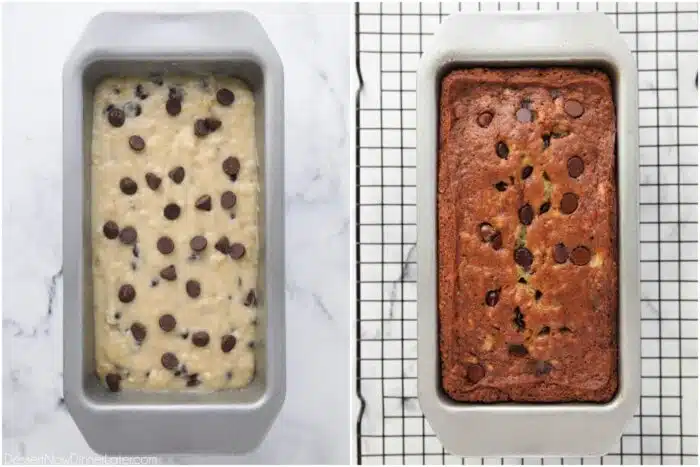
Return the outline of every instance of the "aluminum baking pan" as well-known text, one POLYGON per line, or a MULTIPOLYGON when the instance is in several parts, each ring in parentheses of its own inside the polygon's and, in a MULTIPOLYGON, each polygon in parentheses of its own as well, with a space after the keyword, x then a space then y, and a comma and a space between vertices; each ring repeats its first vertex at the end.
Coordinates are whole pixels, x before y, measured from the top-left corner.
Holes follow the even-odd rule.
POLYGON ((445 449, 457 455, 468 456, 536 456, 601 455, 607 452, 619 438, 626 422, 632 417, 639 402, 640 386, 640 292, 638 218, 638 134, 637 77, 635 63, 624 41, 610 20, 601 13, 505 13, 491 14, 454 14, 443 22, 421 58, 417 75, 417 156, 418 272, 418 387, 421 408, 445 449), (619 389, 613 400, 605 404, 525 404, 521 403, 481 404, 456 402, 445 395, 441 387, 438 349, 436 203, 436 175, 438 144, 438 108, 441 77, 454 68, 478 66, 499 67, 527 67, 552 65, 594 67, 605 70, 613 81, 617 121, 617 170, 619 237, 619 389))
POLYGON ((107 13, 96 16, 87 27, 64 67, 63 113, 64 153, 63 255, 64 259, 64 390, 67 407, 90 446, 96 451, 110 454, 245 453, 259 445, 280 410, 285 393, 284 242, 283 176, 284 122, 283 71, 280 58, 257 19, 244 11, 189 14, 107 13), (146 75, 155 72, 225 73, 246 81, 253 91, 256 102, 255 122, 261 184, 259 215, 260 237, 259 280, 259 344, 256 351, 256 374, 251 384, 243 389, 208 393, 123 391, 119 393, 109 393, 94 375, 94 323, 92 305, 90 214, 90 153, 93 95, 96 84, 105 77, 119 75, 146 75))

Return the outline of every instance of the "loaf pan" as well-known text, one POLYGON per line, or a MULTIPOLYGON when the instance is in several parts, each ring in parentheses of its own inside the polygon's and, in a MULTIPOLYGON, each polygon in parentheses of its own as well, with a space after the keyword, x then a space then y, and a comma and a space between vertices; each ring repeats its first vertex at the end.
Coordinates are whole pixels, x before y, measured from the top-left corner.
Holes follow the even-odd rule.
POLYGON ((257 19, 245 12, 217 12, 200 14, 110 13, 99 14, 90 22, 66 63, 63 72, 64 201, 63 209, 64 305, 64 391, 67 408, 90 446, 96 451, 104 454, 245 453, 259 445, 280 410, 285 394, 284 259, 283 161, 284 139, 283 70, 280 58, 257 19), (94 328, 91 268, 90 169, 93 94, 97 83, 109 76, 162 73, 219 73, 243 79, 251 88, 256 100, 255 124, 260 175, 259 214, 260 234, 258 328, 260 343, 256 351, 256 374, 250 385, 243 389, 212 392, 151 392, 126 390, 119 393, 108 392, 95 376, 94 328))
POLYGON ((442 23, 420 61, 417 76, 417 132, 418 298, 418 381, 420 406, 445 449, 459 456, 576 456, 605 454, 619 438, 625 424, 633 415, 639 402, 640 370, 640 297, 639 250, 637 78, 635 63, 625 43, 610 20, 600 13, 547 14, 537 13, 515 13, 511 14, 461 14, 450 16, 442 23), (603 404, 584 403, 534 404, 517 403, 485 404, 455 402, 442 391, 438 342, 436 197, 440 82, 445 73, 456 68, 483 67, 541 67, 545 66, 573 66, 602 69, 610 76, 613 83, 617 123, 617 155, 619 286, 618 344, 619 348, 619 389, 613 401, 603 404))

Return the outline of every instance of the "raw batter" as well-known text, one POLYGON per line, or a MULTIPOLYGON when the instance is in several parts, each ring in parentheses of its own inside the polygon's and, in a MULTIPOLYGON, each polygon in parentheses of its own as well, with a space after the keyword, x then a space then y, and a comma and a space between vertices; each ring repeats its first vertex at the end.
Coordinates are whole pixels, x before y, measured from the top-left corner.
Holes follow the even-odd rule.
POLYGON ((258 272, 257 199, 259 189, 254 131, 254 102, 251 90, 239 80, 216 77, 152 77, 148 79, 128 78, 109 78, 96 87, 92 149, 92 227, 94 303, 97 373, 111 391, 130 388, 157 390, 199 387, 210 389, 235 388, 247 385, 253 377, 258 272))

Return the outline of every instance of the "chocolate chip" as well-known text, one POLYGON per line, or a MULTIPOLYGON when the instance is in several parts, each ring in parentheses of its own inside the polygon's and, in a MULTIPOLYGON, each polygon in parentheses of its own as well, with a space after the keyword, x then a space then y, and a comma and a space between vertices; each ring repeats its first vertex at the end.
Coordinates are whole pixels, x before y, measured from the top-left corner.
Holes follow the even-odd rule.
POLYGON ((114 318, 118 320, 121 318, 121 312, 115 312, 114 314, 114 318))
POLYGON ((135 93, 135 96, 142 100, 144 100, 149 97, 149 95, 145 90, 144 86, 140 83, 136 85, 134 95, 135 93))
POLYGON ((256 346, 256 345, 255 341, 249 341, 247 345, 250 350, 251 348, 251 350, 255 348, 256 346))
POLYGON ((185 170, 182 166, 178 166, 168 171, 168 175, 174 183, 179 184, 184 180, 185 174, 185 170))
POLYGON ((518 212, 520 222, 524 225, 530 225, 534 217, 534 211, 529 203, 521 207, 518 212))
POLYGON ((112 108, 108 113, 107 117, 110 124, 114 127, 119 127, 123 126, 126 117, 124 111, 120 109, 116 108, 112 108))
POLYGON ((217 91, 216 96, 217 102, 223 106, 230 106, 234 102, 235 98, 234 93, 230 90, 226 88, 222 88, 217 91))
POLYGON ((527 356, 529 352, 525 346, 521 344, 512 344, 508 346, 508 351, 510 355, 518 357, 522 357, 527 356))
POLYGON ((130 148, 135 151, 138 152, 142 151, 145 147, 145 142, 143 138, 137 135, 131 135, 128 140, 130 148))
POLYGON ((109 239, 115 239, 119 234, 119 229, 117 224, 113 221, 107 221, 103 226, 102 230, 105 237, 109 239))
POLYGON ((121 376, 116 373, 108 373, 105 377, 105 382, 108 388, 112 392, 120 392, 120 386, 121 376))
POLYGON ((202 137, 207 136, 210 132, 210 130, 207 124, 205 119, 197 119, 194 124, 194 134, 198 137, 202 137))
POLYGON ((502 237, 500 233, 501 232, 497 232, 491 241, 492 248, 495 250, 499 250, 502 246, 502 237))
POLYGON ((158 176, 150 172, 145 175, 145 179, 147 184, 149 188, 155 191, 156 190, 160 187, 162 181, 161 177, 158 176))
POLYGON ((130 245, 134 243, 137 239, 137 233, 136 229, 130 226, 126 226, 128 227, 123 228, 119 234, 119 238, 122 243, 126 245, 130 245))
POLYGON ((108 113, 113 109, 116 107, 111 103, 107 105, 104 110, 104 113, 108 113))
POLYGON ((229 255, 234 259, 238 259, 242 258, 245 254, 246 250, 244 245, 240 243, 233 243, 230 247, 229 251, 229 255))
POLYGON ((544 213, 548 212, 551 207, 551 203, 548 201, 547 201, 540 206, 539 211, 540 214, 544 214, 544 213))
POLYGON ((560 211, 565 214, 570 214, 576 211, 578 204, 578 196, 574 193, 568 192, 563 194, 560 204, 560 211))
POLYGON ((578 156, 574 156, 568 159, 567 165, 568 171, 569 176, 573 178, 577 178, 583 173, 584 169, 584 163, 582 159, 578 156))
POLYGON ((159 280, 157 279, 152 279, 150 284, 152 288, 153 287, 154 287, 158 285, 159 284, 159 280))
POLYGON ((205 123, 210 132, 214 132, 220 128, 222 124, 221 120, 216 118, 210 117, 209 117, 205 119, 205 123))
POLYGON ((531 252, 527 248, 523 247, 518 247, 514 252, 514 259, 516 264, 520 265, 523 269, 527 271, 531 266, 533 262, 533 256, 531 252))
POLYGON ((192 298, 196 298, 200 296, 201 292, 201 286, 199 282, 195 280, 188 280, 186 283, 186 291, 188 295, 192 298))
POLYGON ((157 241, 157 248, 160 253, 164 255, 167 255, 173 252, 175 247, 173 240, 167 236, 161 236, 157 241))
POLYGON ((229 252, 230 244, 229 240, 226 236, 222 236, 215 244, 215 249, 220 252, 224 254, 228 254, 229 252))
POLYGON ((507 184, 505 182, 501 181, 497 183, 493 186, 500 192, 504 192, 507 188, 507 184))
POLYGON ((129 117, 137 117, 141 115, 142 111, 141 105, 137 103, 133 102, 127 102, 124 107, 125 114, 129 117))
POLYGON ((466 371, 467 380, 473 384, 476 383, 485 377, 486 371, 482 365, 478 364, 469 364, 466 371))
POLYGON ((169 265, 161 270, 159 274, 162 279, 169 281, 173 281, 177 279, 177 273, 176 269, 174 265, 169 265))
POLYGON ((183 340, 187 339, 189 336, 189 332, 186 331, 182 333, 181 332, 180 336, 183 340))
POLYGON ((170 314, 163 314, 159 319, 159 326, 164 332, 169 332, 175 329, 177 323, 175 317, 170 314))
POLYGON ((128 177, 124 177, 119 181, 120 190, 125 194, 131 196, 137 192, 138 186, 136 182, 132 179, 128 177))
POLYGON ((494 115, 490 112, 486 111, 487 112, 483 112, 478 116, 477 120, 477 124, 481 127, 484 128, 489 126, 492 121, 494 115))
POLYGON ((500 290, 491 290, 486 293, 485 300, 486 305, 491 307, 495 306, 498 302, 499 300, 500 290))
POLYGON ((186 385, 188 387, 195 387, 202 383, 201 382, 198 378, 198 374, 196 374, 189 375, 186 385))
POLYGON ((564 103, 564 110, 566 114, 573 118, 577 118, 581 116, 584 112, 584 107, 579 101, 575 100, 566 100, 564 103))
POLYGON ((523 331, 526 327, 525 323, 524 316, 519 307, 514 308, 514 315, 513 322, 515 325, 517 330, 519 331, 523 331))
POLYGON ((147 334, 147 330, 145 326, 139 322, 135 322, 131 325, 130 330, 135 341, 139 343, 143 342, 147 334))
POLYGON ((133 286, 129 284, 125 284, 120 287, 118 293, 118 299, 123 303, 128 303, 132 302, 135 298, 136 292, 133 286))
POLYGON ((498 142, 496 146, 496 152, 499 158, 506 159, 508 159, 507 158, 509 154, 509 149, 507 145, 503 142, 498 142))
POLYGON ((135 244, 132 249, 132 253, 135 258, 139 258, 140 252, 138 245, 135 244))
POLYGON ((197 331, 192 334, 192 341, 195 346, 200 347, 204 347, 208 345, 210 339, 209 334, 205 331, 197 331))
POLYGON ((541 360, 538 360, 535 365, 535 372, 536 376, 543 376, 548 374, 552 371, 553 367, 549 362, 541 360))
POLYGON ((236 203, 237 199, 236 195, 233 192, 229 191, 225 191, 221 196, 221 204, 222 208, 226 209, 230 209, 234 207, 236 203))
POLYGON ((161 361, 162 366, 170 371, 178 367, 179 361, 175 354, 169 352, 165 352, 167 353, 162 354, 161 361))
POLYGON ((182 101, 184 97, 184 90, 181 88, 173 86, 172 85, 169 89, 168 97, 169 99, 173 99, 178 101, 182 101))
POLYGON ((225 375, 225 376, 227 380, 231 380, 233 376, 232 372, 231 371, 227 371, 225 375))
POLYGON ((516 113, 516 117, 517 121, 522 122, 520 123, 530 122, 533 120, 533 116, 532 112, 528 109, 523 107, 519 109, 516 113))
POLYGON ((529 165, 527 165, 522 169, 521 178, 524 180, 530 177, 533 171, 533 167, 529 165))
POLYGON ((497 233, 496 229, 492 225, 488 223, 483 223, 479 225, 479 234, 483 242, 488 242, 492 240, 497 233))
POLYGON ((525 284, 527 284, 527 280, 523 277, 521 277, 518 279, 518 283, 525 284))
POLYGON ((171 116, 176 116, 181 113, 182 107, 181 103, 179 99, 169 98, 166 103, 165 107, 167 113, 171 116))
POLYGON ((535 293, 535 300, 540 300, 543 295, 543 294, 540 290, 536 290, 535 293))
POLYGON ((578 266, 583 266, 589 263, 591 256, 591 252, 587 247, 583 246, 577 246, 571 251, 570 258, 572 263, 578 266))
POLYGON ((565 326, 563 326, 559 328, 558 331, 563 334, 567 333, 571 333, 572 331, 569 327, 565 326))
POLYGON ((237 157, 229 156, 223 161, 222 166, 223 171, 230 177, 238 176, 237 175, 240 169, 240 162, 237 157))
POLYGON ((244 306, 249 307, 254 306, 252 307, 257 306, 257 298, 256 293, 254 289, 251 289, 248 293, 244 302, 244 306))
POLYGON ((150 73, 149 76, 150 81, 158 86, 162 86, 164 84, 164 80, 162 75, 158 73, 150 73))
POLYGON ((163 213, 164 213, 164 217, 169 220, 174 220, 178 218, 180 214, 181 209, 180 208, 177 204, 173 203, 169 203, 169 204, 165 206, 163 213))
POLYGON ((553 251, 553 257, 555 262, 559 264, 563 264, 567 261, 569 254, 568 249, 563 243, 559 243, 554 246, 553 251))
POLYGON ((230 335, 225 335, 222 337, 221 344, 221 348, 222 352, 227 353, 229 353, 235 347, 237 340, 235 336, 228 334, 230 335))
POLYGON ((194 251, 199 252, 203 251, 206 248, 207 244, 207 239, 203 236, 199 235, 194 237, 193 237, 190 242, 190 246, 194 251))
POLYGON ((210 211, 212 207, 212 203, 211 196, 207 195, 202 195, 197 199, 195 203, 195 207, 200 210, 206 211, 210 211))
POLYGON ((549 335, 550 333, 550 328, 549 326, 545 326, 541 328, 538 334, 538 336, 549 335))

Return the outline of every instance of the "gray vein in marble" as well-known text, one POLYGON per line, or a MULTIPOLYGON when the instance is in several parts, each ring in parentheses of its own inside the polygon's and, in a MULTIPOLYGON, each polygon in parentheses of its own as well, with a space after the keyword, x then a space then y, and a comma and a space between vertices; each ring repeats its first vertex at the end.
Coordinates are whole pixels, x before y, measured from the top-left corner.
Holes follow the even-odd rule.
POLYGON ((411 247, 404 258, 401 273, 398 279, 392 281, 392 286, 389 299, 390 304, 389 306, 388 315, 389 319, 394 319, 394 311, 398 294, 398 285, 406 280, 416 280, 416 263, 415 265, 416 257, 416 246, 414 243, 411 247))
POLYGON ((56 288, 58 280, 62 277, 63 273, 63 265, 55 274, 54 273, 51 277, 48 293, 48 304, 47 315, 51 315, 53 313, 54 303, 56 292, 56 288))
POLYGON ((312 302, 315 306, 324 316, 328 321, 334 322, 335 320, 333 316, 328 309, 320 295, 316 294, 318 293, 308 291, 295 283, 288 281, 284 289, 293 297, 297 295, 306 295, 310 297, 312 302))

